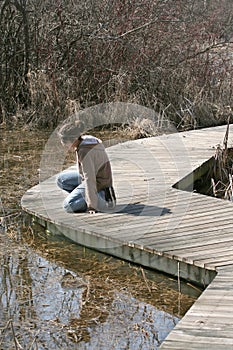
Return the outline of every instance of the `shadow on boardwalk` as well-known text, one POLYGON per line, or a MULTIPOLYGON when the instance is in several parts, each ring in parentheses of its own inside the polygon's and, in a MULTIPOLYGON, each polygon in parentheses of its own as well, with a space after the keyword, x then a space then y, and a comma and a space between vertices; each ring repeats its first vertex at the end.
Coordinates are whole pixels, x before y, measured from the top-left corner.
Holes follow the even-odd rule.
POLYGON ((133 203, 124 206, 120 205, 117 205, 115 209, 115 213, 124 213, 129 215, 140 216, 153 216, 151 217, 158 216, 162 216, 167 214, 171 214, 171 210, 167 208, 150 205, 146 205, 139 203, 133 203))

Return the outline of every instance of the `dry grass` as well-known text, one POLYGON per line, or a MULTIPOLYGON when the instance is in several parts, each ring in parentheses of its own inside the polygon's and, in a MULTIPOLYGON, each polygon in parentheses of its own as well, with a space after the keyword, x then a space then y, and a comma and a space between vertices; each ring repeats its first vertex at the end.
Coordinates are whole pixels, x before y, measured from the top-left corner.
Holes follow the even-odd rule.
POLYGON ((211 178, 212 192, 213 196, 224 199, 228 200, 233 201, 233 148, 228 148, 229 134, 229 122, 228 122, 222 148, 219 144, 216 150, 213 171, 211 178))
POLYGON ((157 136, 164 132, 168 132, 172 130, 172 128, 169 128, 169 122, 166 126, 166 123, 159 116, 158 121, 156 125, 152 120, 145 118, 141 119, 137 118, 133 121, 128 124, 123 125, 117 129, 117 132, 119 136, 125 139, 132 140, 143 138, 149 138, 147 137, 157 136))
POLYGON ((206 174, 201 178, 196 180, 194 184, 194 190, 201 193, 218 198, 233 201, 233 148, 229 146, 229 119, 226 130, 222 146, 221 144, 217 145, 214 157, 210 161, 210 165, 208 170, 206 174))
POLYGON ((1 21, 0 25, 1 43, 4 48, 0 53, 1 62, 0 103, 0 123, 9 125, 16 124, 27 124, 35 128, 39 126, 55 126, 77 110, 98 104, 118 101, 136 103, 153 109, 161 115, 164 113, 180 130, 222 123, 232 114, 232 35, 231 0, 218 0, 211 2, 202 1, 198 2, 188 1, 182 6, 172 0, 164 1, 119 1, 115 3, 109 0, 75 2, 68 0, 61 6, 55 1, 44 1, 40 2, 30 1, 23 3, 15 0, 14 4, 9 1, 0 6, 1 21))

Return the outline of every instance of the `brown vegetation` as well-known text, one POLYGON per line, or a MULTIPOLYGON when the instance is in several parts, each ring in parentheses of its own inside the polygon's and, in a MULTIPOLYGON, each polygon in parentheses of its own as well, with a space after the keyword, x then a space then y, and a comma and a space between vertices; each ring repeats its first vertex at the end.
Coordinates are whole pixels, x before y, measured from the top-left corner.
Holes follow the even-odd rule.
POLYGON ((17 123, 35 126, 55 126, 60 121, 81 108, 100 103, 120 101, 137 103, 154 109, 159 113, 163 113, 180 128, 186 128, 224 123, 232 113, 232 28, 233 18, 231 0, 189 0, 184 1, 165 0, 126 0, 72 1, 2 0, 0 5, 0 122, 4 125, 11 125, 17 123))
POLYGON ((233 201, 233 147, 228 147, 229 135, 229 122, 227 125, 225 136, 223 141, 223 145, 217 145, 215 155, 210 161, 210 165, 208 170, 206 174, 201 178, 194 185, 195 191, 218 198, 233 201))

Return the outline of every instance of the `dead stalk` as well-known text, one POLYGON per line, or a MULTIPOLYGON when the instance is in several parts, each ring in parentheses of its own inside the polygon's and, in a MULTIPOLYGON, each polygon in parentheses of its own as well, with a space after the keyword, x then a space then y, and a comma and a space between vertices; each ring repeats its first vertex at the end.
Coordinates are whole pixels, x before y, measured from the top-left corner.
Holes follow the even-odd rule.
POLYGON ((82 304, 83 305, 84 305, 88 302, 90 293, 90 281, 88 281, 87 286, 85 299, 82 304))
POLYGON ((180 262, 178 262, 178 275, 177 273, 178 281, 178 293, 179 291, 178 296, 178 315, 180 315, 181 311, 181 290, 180 275, 180 262))
POLYGON ((145 275, 144 269, 141 267, 142 276, 143 276, 146 286, 149 292, 151 293, 151 289, 148 283, 147 279, 145 275))
POLYGON ((181 289, 180 278, 180 264, 178 261, 178 275, 177 273, 178 281, 178 292, 181 293, 181 289))
POLYGON ((216 198, 217 195, 216 186, 215 182, 213 178, 211 178, 211 182, 212 186, 213 194, 216 198))
POLYGON ((229 197, 231 198, 229 198, 232 202, 233 192, 233 175, 231 174, 229 174, 230 189, 230 192, 229 197))
POLYGON ((226 155, 225 153, 227 152, 228 144, 229 132, 230 118, 228 118, 227 128, 226 131, 223 143, 224 149, 224 155, 226 155))
POLYGON ((40 331, 38 331, 35 336, 30 346, 29 350, 32 350, 33 348, 34 343, 35 344, 37 337, 40 331))
POLYGON ((21 345, 20 345, 18 340, 15 334, 15 332, 13 322, 14 321, 10 320, 11 327, 14 340, 15 348, 17 350, 21 350, 23 349, 21 345))
POLYGON ((6 216, 5 208, 4 207, 1 197, 0 198, 0 206, 4 216, 6 216))

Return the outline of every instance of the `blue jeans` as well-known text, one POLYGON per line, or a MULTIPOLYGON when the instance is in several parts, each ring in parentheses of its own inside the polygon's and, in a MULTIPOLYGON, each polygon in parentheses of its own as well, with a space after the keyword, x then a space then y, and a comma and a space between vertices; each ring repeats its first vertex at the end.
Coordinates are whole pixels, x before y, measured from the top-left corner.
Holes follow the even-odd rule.
MULTIPOLYGON (((77 212, 85 212, 87 209, 87 205, 85 199, 85 186, 82 182, 80 174, 76 170, 72 171, 65 171, 59 174, 57 178, 57 183, 58 187, 68 192, 68 195, 64 201, 63 206, 66 212, 70 213, 77 212)), ((97 208, 104 210, 106 207, 106 203, 104 199, 105 194, 103 190, 97 193, 99 202, 97 208)))

